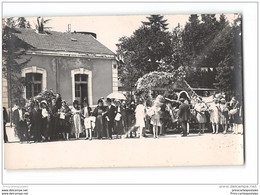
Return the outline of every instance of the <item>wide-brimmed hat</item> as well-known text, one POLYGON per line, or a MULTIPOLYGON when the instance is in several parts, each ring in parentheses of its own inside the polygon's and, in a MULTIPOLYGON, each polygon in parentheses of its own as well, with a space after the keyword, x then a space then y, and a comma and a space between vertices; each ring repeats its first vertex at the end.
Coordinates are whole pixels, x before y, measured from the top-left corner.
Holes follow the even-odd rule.
POLYGON ((97 104, 102 103, 103 104, 104 103, 102 99, 99 99, 97 103, 97 104))
POLYGON ((184 102, 186 100, 184 98, 180 98, 179 101, 184 102))
POLYGON ((109 98, 106 98, 107 103, 108 102, 112 102, 113 101, 109 98))
POLYGON ((220 101, 222 102, 226 102, 225 98, 221 98, 220 101))
POLYGON ((74 100, 73 103, 73 105, 77 104, 78 106, 79 102, 78 100, 74 100))
POLYGON ((44 104, 47 106, 48 105, 46 100, 42 100, 40 103, 41 105, 44 104))

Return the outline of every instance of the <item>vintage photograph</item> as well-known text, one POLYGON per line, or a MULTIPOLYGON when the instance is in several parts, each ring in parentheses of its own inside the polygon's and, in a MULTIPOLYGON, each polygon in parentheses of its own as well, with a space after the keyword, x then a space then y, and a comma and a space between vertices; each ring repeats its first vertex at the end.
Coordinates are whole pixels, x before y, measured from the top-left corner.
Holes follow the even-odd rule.
POLYGON ((243 72, 242 15, 238 13, 212 14, 174 15, 142 15, 39 17, 15 17, 3 18, 2 25, 2 90, 4 147, 4 169, 120 167, 199 166, 222 165, 244 165, 244 131, 243 72))

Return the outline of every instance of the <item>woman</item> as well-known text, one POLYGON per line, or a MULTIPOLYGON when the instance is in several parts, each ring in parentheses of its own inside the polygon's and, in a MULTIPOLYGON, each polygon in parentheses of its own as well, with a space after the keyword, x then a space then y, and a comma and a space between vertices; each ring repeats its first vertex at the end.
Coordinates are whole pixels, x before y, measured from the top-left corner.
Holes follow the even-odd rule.
POLYGON ((83 109, 84 125, 86 133, 86 137, 85 140, 90 139, 88 140, 92 140, 92 123, 90 115, 91 117, 91 109, 88 104, 86 100, 83 103, 83 109))
MULTIPOLYGON (((148 111, 150 111, 152 107, 153 102, 150 100, 146 100, 145 103, 145 108, 147 111, 145 118, 145 131, 148 130, 149 132, 153 132, 153 125, 151 123, 151 114, 153 113, 149 113, 148 115, 148 111)), ((143 136, 146 137, 146 135, 143 136)))
POLYGON ((228 108, 226 104, 226 100, 223 98, 221 98, 219 108, 219 124, 222 126, 223 130, 224 135, 227 131, 228 117, 228 108))
POLYGON ((39 107, 39 102, 37 101, 35 101, 33 105, 33 108, 30 113, 30 118, 31 132, 30 132, 33 137, 34 142, 38 142, 42 141, 41 133, 42 125, 42 112, 39 107))
POLYGON ((103 116, 104 116, 106 112, 105 111, 104 103, 102 99, 99 99, 97 103, 98 103, 98 105, 93 112, 93 116, 97 117, 96 118, 95 131, 96 129, 97 137, 98 139, 102 139, 103 137, 103 130, 105 129, 103 129, 105 120, 103 116))
POLYGON ((55 104, 58 110, 59 109, 62 107, 62 99, 60 94, 58 94, 60 93, 56 94, 55 100, 57 100, 55 102, 57 103, 55 104))
POLYGON ((8 137, 6 131, 6 124, 8 120, 8 115, 5 107, 3 107, 3 126, 4 130, 3 128, 4 132, 4 143, 7 143, 8 141, 8 137))
POLYGON ((238 125, 241 124, 242 124, 242 117, 240 115, 241 111, 240 113, 241 106, 240 102, 236 99, 237 98, 233 96, 229 104, 229 108, 230 122, 232 123, 233 127, 233 132, 234 134, 238 134, 238 125))
POLYGON ((70 109, 67 105, 65 100, 62 100, 62 105, 58 112, 59 116, 59 126, 61 130, 62 135, 63 133, 63 137, 65 140, 69 140, 69 135, 71 132, 69 119, 71 115, 70 110, 70 109))
POLYGON ((121 138, 121 136, 125 133, 124 130, 122 118, 122 111, 123 109, 121 105, 120 100, 116 100, 115 102, 116 108, 115 125, 115 130, 116 138, 121 138))
POLYGON ((74 100, 73 104, 73 108, 71 109, 72 113, 73 125, 73 133, 75 133, 76 140, 78 140, 80 135, 80 133, 84 132, 83 131, 83 128, 81 122, 81 118, 82 114, 79 104, 80 103, 76 100, 74 100))
POLYGON ((209 108, 210 114, 210 119, 212 126, 213 131, 212 134, 216 134, 214 133, 218 134, 219 126, 219 102, 216 98, 212 101, 214 102, 210 105, 210 110, 209 108))
POLYGON ((162 124, 161 126, 160 116, 160 112, 161 110, 160 105, 159 107, 156 103, 156 105, 154 105, 150 108, 150 112, 152 112, 151 117, 151 123, 153 126, 153 137, 155 138, 159 138, 159 126, 161 129, 162 124))
POLYGON ((126 102, 124 101, 122 101, 122 107, 121 105, 122 110, 121 108, 122 121, 123 127, 123 132, 125 132, 126 133, 128 128, 127 123, 127 115, 126 106, 126 102))
POLYGON ((145 124, 146 110, 143 104, 143 101, 140 101, 135 110, 135 114, 136 122, 135 126, 139 128, 138 130, 139 134, 139 138, 142 138, 143 136, 143 129, 145 126, 145 124))
POLYGON ((202 102, 202 98, 200 96, 197 100, 197 104, 196 102, 194 109, 196 113, 196 118, 199 125, 199 136, 202 133, 204 133, 205 127, 206 121, 207 123, 206 118, 205 111, 207 110, 207 106, 202 102))
POLYGON ((59 124, 58 108, 59 109, 57 106, 56 98, 53 98, 51 102, 50 109, 50 129, 51 139, 54 140, 58 140, 59 130, 60 129, 59 124))
POLYGON ((44 137, 43 141, 47 141, 50 140, 50 112, 48 107, 47 104, 46 100, 42 100, 44 101, 41 101, 40 105, 42 109, 41 108, 42 120, 42 136, 44 137))
POLYGON ((126 133, 127 135, 126 136, 130 138, 134 137, 133 136, 133 131, 135 127, 134 128, 135 120, 135 103, 133 102, 129 103, 131 104, 126 105, 126 121, 127 133, 126 133))

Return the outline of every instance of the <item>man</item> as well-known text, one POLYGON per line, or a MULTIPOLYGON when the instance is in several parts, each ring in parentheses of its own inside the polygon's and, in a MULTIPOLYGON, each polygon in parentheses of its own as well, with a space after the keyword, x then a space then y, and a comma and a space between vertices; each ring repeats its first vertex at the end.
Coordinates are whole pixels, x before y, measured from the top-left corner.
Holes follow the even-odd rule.
POLYGON ((187 136, 187 128, 188 122, 190 119, 190 109, 188 104, 184 103, 185 99, 184 98, 180 98, 181 105, 180 105, 178 114, 179 120, 180 120, 183 131, 183 135, 182 135, 183 137, 187 136))
POLYGON ((4 143, 7 143, 8 141, 8 137, 6 131, 6 124, 8 120, 8 115, 5 107, 3 107, 3 120, 4 134, 4 143))
POLYGON ((41 110, 39 108, 39 103, 37 102, 35 102, 34 107, 31 111, 30 114, 31 129, 34 141, 37 142, 41 141, 42 139, 41 135, 42 121, 42 117, 41 110))
POLYGON ((107 104, 105 118, 107 122, 107 134, 108 138, 112 139, 112 131, 114 128, 114 121, 116 114, 116 110, 115 106, 112 105, 112 100, 109 98, 107 98, 107 104))
POLYGON ((18 137, 21 143, 25 141, 28 141, 28 129, 26 121, 24 117, 25 111, 22 107, 21 109, 21 105, 19 102, 17 105, 17 109, 14 111, 13 116, 13 120, 15 127, 17 131, 18 137))

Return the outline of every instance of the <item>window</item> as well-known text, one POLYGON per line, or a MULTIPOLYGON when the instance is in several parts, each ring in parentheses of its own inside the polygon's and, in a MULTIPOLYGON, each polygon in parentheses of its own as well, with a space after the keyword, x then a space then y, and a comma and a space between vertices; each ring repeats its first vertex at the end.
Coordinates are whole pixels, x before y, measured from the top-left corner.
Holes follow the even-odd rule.
POLYGON ((84 74, 76 74, 74 75, 75 81, 75 99, 76 99, 82 103, 84 98, 87 98, 87 102, 88 100, 88 75, 84 74))
POLYGON ((92 86, 92 71, 83 68, 79 68, 77 69, 71 70, 72 92, 72 101, 77 100, 80 102, 84 101, 82 100, 86 98, 89 104, 89 105, 93 105, 92 86))
POLYGON ((42 91, 42 74, 38 73, 26 73, 26 78, 25 76, 26 84, 26 97, 27 99, 37 95, 42 91))

